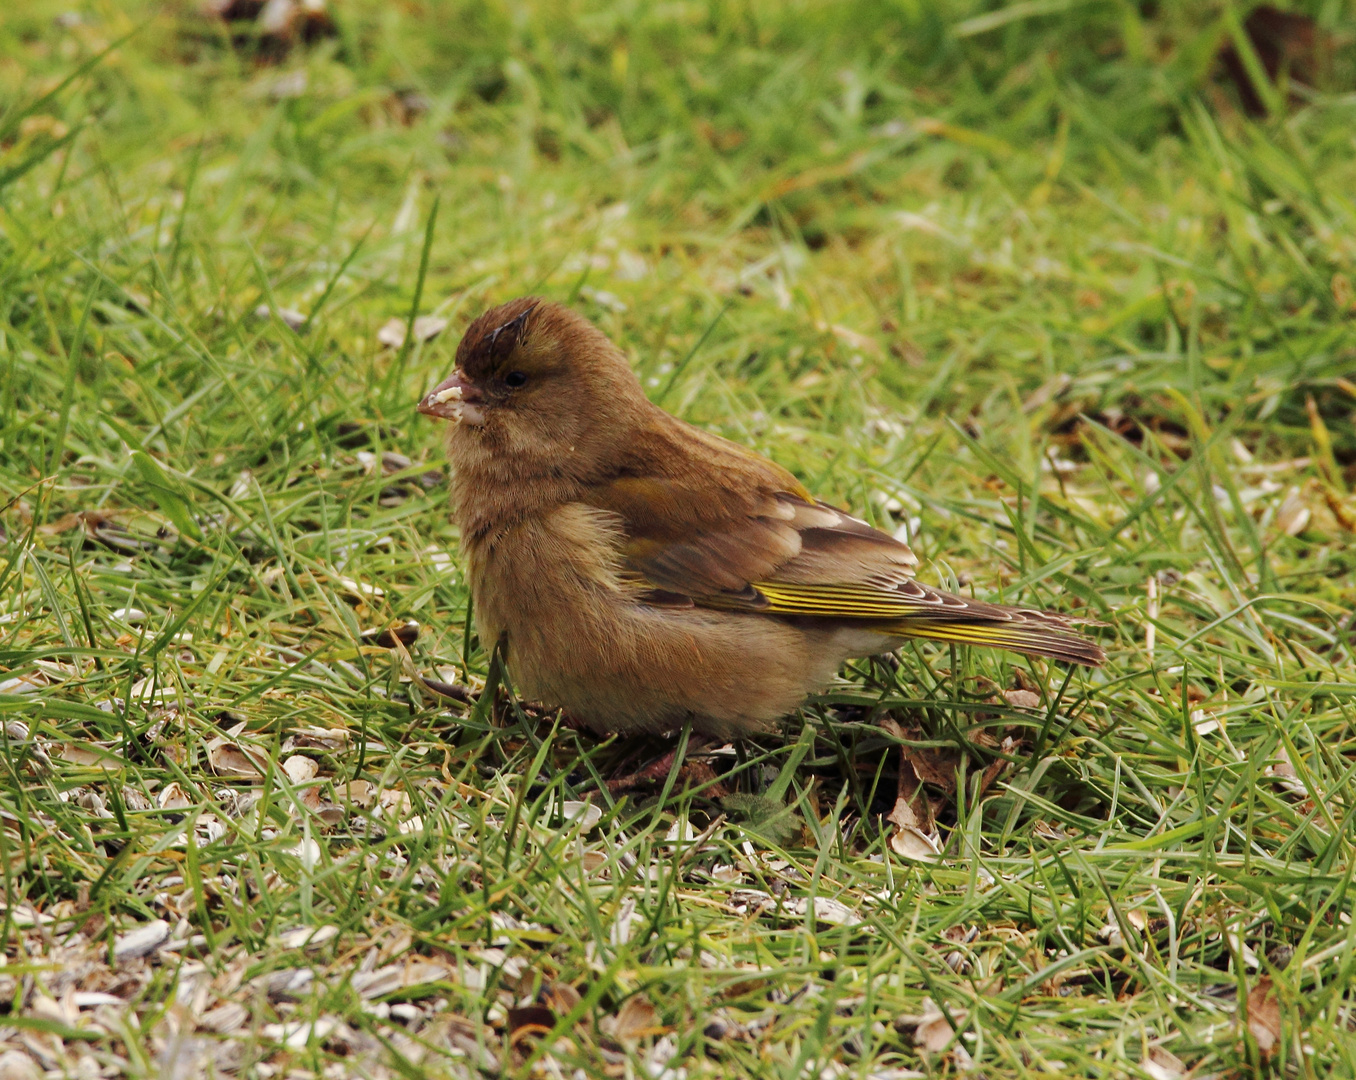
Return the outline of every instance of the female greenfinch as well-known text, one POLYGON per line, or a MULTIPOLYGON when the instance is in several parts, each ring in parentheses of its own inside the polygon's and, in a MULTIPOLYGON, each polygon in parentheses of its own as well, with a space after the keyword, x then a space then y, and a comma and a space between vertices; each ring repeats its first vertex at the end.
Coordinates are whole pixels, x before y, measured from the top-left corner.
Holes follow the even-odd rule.
POLYGON ((471 323, 456 351, 455 370, 417 405, 421 413, 451 420, 447 441, 455 508, 480 640, 503 647, 510 675, 523 696, 560 708, 597 732, 664 732, 690 722, 699 735, 728 739, 764 730, 829 683, 845 659, 888 652, 911 638, 990 646, 1086 665, 1101 664, 1104 651, 1055 613, 976 602, 933 589, 913 579, 916 556, 900 541, 817 499, 788 471, 743 447, 695 428, 650 403, 622 353, 589 321, 559 305, 528 296, 489 310, 471 323))

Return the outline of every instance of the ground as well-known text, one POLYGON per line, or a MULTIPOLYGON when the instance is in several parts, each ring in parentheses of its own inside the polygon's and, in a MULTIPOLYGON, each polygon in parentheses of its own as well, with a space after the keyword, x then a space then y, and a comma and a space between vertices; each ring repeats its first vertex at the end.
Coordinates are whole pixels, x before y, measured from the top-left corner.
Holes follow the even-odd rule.
POLYGON ((1251 16, 1247 4, 829 0, 337 2, 303 15, 286 5, 28 0, 0 14, 0 775, 0 1077, 65 1076, 916 1076, 1353 1076, 1356 693, 1356 6, 1340 0, 1251 16), (532 291, 576 306, 623 346, 655 402, 778 460, 820 495, 909 540, 927 582, 1085 617, 1110 658, 1098 671, 928 645, 854 666, 783 728, 615 797, 600 782, 640 769, 682 740, 602 740, 511 694, 470 627, 438 431, 413 405, 447 371, 460 329, 485 306, 532 291))

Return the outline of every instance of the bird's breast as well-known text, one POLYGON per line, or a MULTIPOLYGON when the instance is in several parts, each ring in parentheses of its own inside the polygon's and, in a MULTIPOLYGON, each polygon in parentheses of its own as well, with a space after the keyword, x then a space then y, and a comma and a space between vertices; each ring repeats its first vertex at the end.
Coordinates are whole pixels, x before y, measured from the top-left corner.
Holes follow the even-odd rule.
POLYGON ((572 628, 607 622, 607 610, 623 600, 620 573, 620 531, 613 516, 578 503, 569 503, 463 538, 478 630, 486 647, 508 633, 511 651, 522 657, 530 647, 534 652, 567 646, 572 628))
POLYGON ((725 736, 757 730, 793 709, 807 692, 826 683, 845 654, 830 634, 754 614, 651 606, 623 574, 620 554, 622 537, 616 516, 575 502, 500 527, 466 543, 468 574, 481 641, 487 649, 503 637, 507 643, 509 669, 519 694, 528 699, 561 706, 599 731, 664 730, 692 717, 702 731, 725 736))

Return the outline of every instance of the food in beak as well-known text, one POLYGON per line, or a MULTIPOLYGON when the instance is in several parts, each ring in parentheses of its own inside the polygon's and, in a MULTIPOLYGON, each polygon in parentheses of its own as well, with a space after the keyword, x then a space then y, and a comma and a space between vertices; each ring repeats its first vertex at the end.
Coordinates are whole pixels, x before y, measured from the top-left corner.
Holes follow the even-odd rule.
POLYGON ((459 373, 455 372, 432 390, 417 406, 419 412, 459 423, 478 425, 484 423, 484 412, 480 406, 481 398, 478 392, 464 381, 459 373))

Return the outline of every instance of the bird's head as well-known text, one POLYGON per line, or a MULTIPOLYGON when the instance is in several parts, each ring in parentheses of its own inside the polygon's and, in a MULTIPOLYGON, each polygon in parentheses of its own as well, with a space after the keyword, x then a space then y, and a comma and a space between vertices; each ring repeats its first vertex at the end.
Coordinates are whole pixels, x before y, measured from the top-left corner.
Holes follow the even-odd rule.
POLYGON ((526 296, 491 309, 472 321, 457 348, 454 371, 418 403, 420 413, 453 421, 448 440, 453 468, 472 467, 490 455, 496 464, 524 477, 546 473, 585 475, 601 462, 648 406, 639 383, 621 352, 591 323, 560 305, 526 296))

